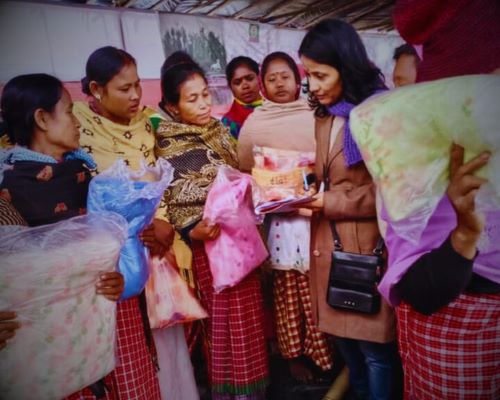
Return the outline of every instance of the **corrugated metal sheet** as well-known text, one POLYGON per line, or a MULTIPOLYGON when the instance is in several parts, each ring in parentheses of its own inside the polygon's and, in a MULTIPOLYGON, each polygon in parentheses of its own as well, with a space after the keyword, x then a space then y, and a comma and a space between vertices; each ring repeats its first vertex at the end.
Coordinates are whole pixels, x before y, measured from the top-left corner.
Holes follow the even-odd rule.
POLYGON ((392 16, 392 10, 395 0, 298 0, 294 1, 284 0, 61 0, 52 0, 58 2, 118 8, 130 8, 163 12, 171 12, 205 16, 228 18, 253 22, 272 24, 283 28, 300 29, 306 29, 325 18, 340 18, 353 24, 357 30, 374 30, 387 31, 393 29, 392 16))

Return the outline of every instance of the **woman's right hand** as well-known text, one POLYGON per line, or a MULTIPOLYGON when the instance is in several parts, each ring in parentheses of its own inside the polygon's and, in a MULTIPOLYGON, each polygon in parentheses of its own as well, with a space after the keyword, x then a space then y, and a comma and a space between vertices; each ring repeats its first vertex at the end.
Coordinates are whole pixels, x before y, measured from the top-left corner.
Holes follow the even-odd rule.
POLYGON ((474 175, 476 171, 487 164, 490 157, 489 152, 484 152, 468 162, 464 164, 464 150, 461 146, 453 145, 450 157, 450 182, 447 190, 447 194, 453 206, 457 216, 457 225, 451 235, 451 242, 453 247, 459 254, 468 259, 473 259, 476 253, 476 248, 477 242, 484 227, 484 216, 475 209, 475 199, 479 189, 487 180, 474 175))
POLYGON ((19 322, 15 321, 16 316, 16 312, 4 311, 0 311, 0 350, 6 347, 7 343, 6 344, 7 340, 11 339, 15 335, 15 331, 20 328, 19 322))
POLYGON ((120 272, 116 271, 111 271, 113 272, 101 273, 99 275, 99 279, 96 285, 96 293, 102 295, 106 298, 111 301, 118 301, 124 290, 125 281, 123 276, 120 272))
POLYGON ((210 224, 208 220, 202 220, 196 224, 194 228, 190 231, 189 235, 191 239, 201 241, 208 241, 216 239, 220 233, 220 224, 210 224))

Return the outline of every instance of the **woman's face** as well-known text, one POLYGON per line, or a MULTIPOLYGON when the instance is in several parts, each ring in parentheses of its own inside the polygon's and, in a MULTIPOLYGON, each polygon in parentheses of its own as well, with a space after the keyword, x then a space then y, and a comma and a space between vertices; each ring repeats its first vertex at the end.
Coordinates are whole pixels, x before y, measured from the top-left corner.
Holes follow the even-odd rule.
POLYGON ((205 125, 211 121, 211 107, 212 99, 206 83, 203 77, 198 74, 195 74, 181 84, 179 89, 180 91, 180 97, 179 102, 176 106, 172 106, 173 112, 181 121, 187 124, 191 124, 201 126, 205 125))
POLYGON ((104 117, 118 123, 128 125, 131 119, 135 117, 139 111, 140 102, 142 94, 142 90, 137 72, 137 67, 131 63, 126 65, 103 87, 97 87, 98 94, 100 95, 100 110, 104 117))
POLYGON ((327 64, 320 64, 302 54, 301 59, 308 82, 309 90, 319 102, 322 105, 327 106, 336 103, 342 97, 342 83, 340 75, 337 69, 327 64))
POLYGON ((52 154, 63 154, 69 151, 76 150, 79 146, 79 140, 80 136, 79 129, 80 125, 79 122, 72 112, 73 104, 69 92, 65 89, 63 89, 61 98, 56 105, 53 111, 49 113, 45 113, 45 127, 44 140, 46 147, 53 149, 52 154))
POLYGON ((232 79, 230 83, 230 88, 234 96, 239 100, 245 103, 252 103, 260 98, 259 86, 257 74, 253 71, 246 65, 240 65, 235 71, 232 79))
POLYGON ((294 74, 291 68, 284 60, 276 59, 269 63, 263 82, 265 89, 267 98, 276 103, 288 103, 296 100, 300 83, 296 82, 294 74))

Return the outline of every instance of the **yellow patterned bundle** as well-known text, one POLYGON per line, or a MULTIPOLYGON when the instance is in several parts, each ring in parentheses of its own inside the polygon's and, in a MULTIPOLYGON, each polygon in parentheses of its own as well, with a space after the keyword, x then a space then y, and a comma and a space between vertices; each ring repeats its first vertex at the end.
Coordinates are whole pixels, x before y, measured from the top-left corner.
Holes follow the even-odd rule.
POLYGON ((491 151, 491 157, 487 166, 479 173, 488 179, 490 183, 479 191, 478 205, 484 209, 491 209, 500 206, 500 177, 495 171, 500 171, 500 123, 500 75, 472 75, 450 78, 409 86, 382 94, 366 101, 352 111, 350 117, 350 128, 363 156, 364 161, 380 191, 384 205, 395 229, 400 235, 412 240, 417 240, 446 190, 449 180, 448 173, 450 150, 453 142, 465 148, 465 162, 485 151, 491 151))

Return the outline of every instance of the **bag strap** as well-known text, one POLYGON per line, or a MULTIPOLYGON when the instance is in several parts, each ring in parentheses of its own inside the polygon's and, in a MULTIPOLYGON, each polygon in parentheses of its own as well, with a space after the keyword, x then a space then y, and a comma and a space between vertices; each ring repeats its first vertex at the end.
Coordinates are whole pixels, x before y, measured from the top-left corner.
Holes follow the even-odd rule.
MULTIPOLYGON (((323 178, 324 190, 328 191, 330 186, 329 171, 333 160, 329 160, 330 150, 332 135, 333 122, 334 118, 331 116, 320 122, 322 123, 318 126, 318 121, 316 124, 317 128, 322 132, 315 132, 325 136, 327 131, 328 133, 326 144, 327 145, 322 147, 326 149, 326 154, 323 154, 323 178)), ((320 138, 316 137, 318 143, 320 138)))
MULTIPOLYGON (((335 251, 341 251, 343 250, 343 246, 340 240, 340 236, 339 235, 336 228, 336 224, 334 220, 330 220, 330 226, 332 233, 334 244, 335 251)), ((380 255, 382 254, 385 243, 384 244, 384 240, 381 235, 378 240, 375 248, 372 252, 376 255, 380 255)))
POLYGON ((336 251, 342 251, 343 248, 340 238, 336 229, 336 226, 335 221, 331 220, 330 221, 330 227, 331 229, 334 242, 334 246, 336 251))
MULTIPOLYGON (((323 178, 325 185, 324 191, 330 190, 329 189, 330 184, 329 180, 329 176, 332 160, 328 161, 328 157, 330 153, 331 140, 333 135, 332 133, 333 123, 333 118, 332 118, 329 125, 330 133, 328 138, 327 147, 327 151, 323 168, 323 178)), ((335 251, 343 251, 343 246, 340 240, 340 237, 336 229, 336 225, 334 220, 330 220, 330 225, 334 242, 335 251)), ((375 248, 372 252, 376 255, 381 255, 385 244, 381 235, 378 240, 375 248)))

